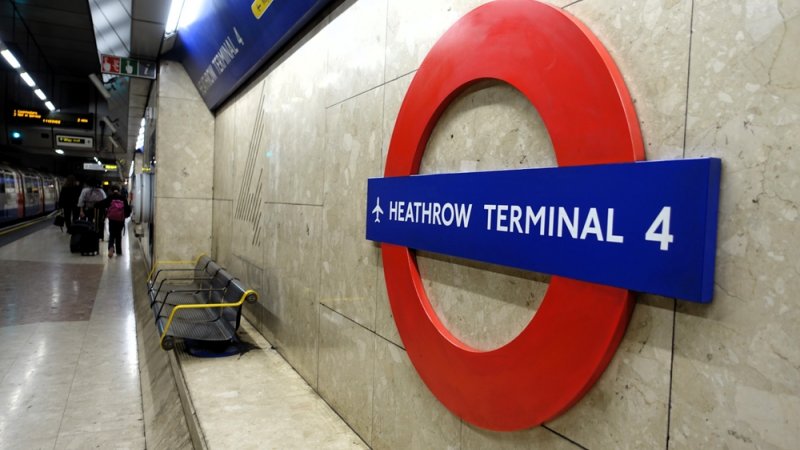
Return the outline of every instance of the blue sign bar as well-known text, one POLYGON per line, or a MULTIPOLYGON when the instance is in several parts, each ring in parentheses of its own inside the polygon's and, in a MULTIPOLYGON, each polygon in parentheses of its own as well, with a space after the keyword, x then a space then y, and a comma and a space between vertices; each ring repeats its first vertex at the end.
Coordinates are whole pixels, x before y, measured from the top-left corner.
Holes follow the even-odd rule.
POLYGON ((714 158, 600 165, 376 178, 368 179, 366 239, 465 258, 708 304, 713 295, 717 221, 721 160, 714 158))
POLYGON ((313 17, 332 0, 203 0, 202 5, 198 6, 199 17, 190 25, 178 32, 180 47, 183 53, 181 60, 187 72, 209 108, 215 108, 310 21, 313 17))

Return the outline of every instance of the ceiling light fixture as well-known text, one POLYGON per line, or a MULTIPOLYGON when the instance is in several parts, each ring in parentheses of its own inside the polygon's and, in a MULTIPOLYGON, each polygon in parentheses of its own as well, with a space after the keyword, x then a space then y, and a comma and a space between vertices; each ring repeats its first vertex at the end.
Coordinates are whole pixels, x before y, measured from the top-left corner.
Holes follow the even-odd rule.
POLYGON ((17 59, 16 58, 11 51, 7 49, 2 49, 0 53, 5 59, 8 63, 13 69, 19 69, 21 66, 17 59))
POLYGON ((172 0, 166 25, 165 30, 165 35, 169 36, 175 33, 178 27, 179 20, 181 15, 184 4, 184 0, 172 0))
POLYGON ((56 109, 52 102, 46 100, 45 105, 49 111, 53 111, 56 109))
MULTIPOLYGON (((34 94, 41 100, 46 100, 46 96, 41 89, 36 88, 36 83, 27 71, 22 66, 19 61, 14 55, 1 40, 0 42, 0 53, 12 68, 16 69, 20 76, 30 88, 34 88, 34 94)), ((51 102, 45 102, 46 105, 50 111, 56 110, 51 102)))
POLYGON ((63 155, 65 154, 64 150, 60 149, 56 148, 58 149, 54 149, 55 153, 60 154, 58 155, 63 155))
POLYGON ((30 75, 26 72, 22 72, 21 71, 20 76, 26 83, 29 87, 33 87, 37 84, 35 82, 30 75))

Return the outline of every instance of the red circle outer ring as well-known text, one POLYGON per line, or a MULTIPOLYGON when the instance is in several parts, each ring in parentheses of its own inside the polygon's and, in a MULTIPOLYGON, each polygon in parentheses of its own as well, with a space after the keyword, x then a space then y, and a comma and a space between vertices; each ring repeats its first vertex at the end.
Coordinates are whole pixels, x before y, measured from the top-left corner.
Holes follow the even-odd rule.
MULTIPOLYGON (((416 73, 399 112, 387 156, 385 177, 417 174, 431 131, 450 102, 472 83, 487 79, 501 80, 517 88, 536 107, 550 135, 559 166, 625 162, 645 159, 636 113, 623 79, 609 54, 595 36, 575 18, 555 7, 529 0, 500 0, 478 7, 459 20, 435 44, 416 73)), ((469 423, 489 430, 508 431, 536 426, 557 416, 577 402, 602 374, 613 355, 625 331, 634 304, 627 290, 553 276, 542 304, 527 327, 508 344, 487 352, 475 350, 452 335, 438 318, 425 293, 413 253, 409 248, 383 243, 382 253, 387 290, 397 328, 413 365, 434 395, 451 411, 469 423)))

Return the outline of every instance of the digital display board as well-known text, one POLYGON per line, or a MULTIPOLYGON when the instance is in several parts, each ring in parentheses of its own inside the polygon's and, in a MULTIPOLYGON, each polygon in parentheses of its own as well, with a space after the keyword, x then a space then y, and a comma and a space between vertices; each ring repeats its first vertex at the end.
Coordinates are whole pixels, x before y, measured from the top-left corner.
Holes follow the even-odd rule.
POLYGON ((12 109, 10 114, 12 122, 19 124, 37 125, 52 126, 56 127, 85 129, 90 130, 94 128, 94 115, 90 113, 81 114, 60 112, 50 112, 41 110, 27 109, 12 109))
POLYGON ((90 137, 77 136, 63 135, 56 135, 56 141, 57 145, 62 146, 80 147, 89 148, 93 147, 93 139, 90 137))

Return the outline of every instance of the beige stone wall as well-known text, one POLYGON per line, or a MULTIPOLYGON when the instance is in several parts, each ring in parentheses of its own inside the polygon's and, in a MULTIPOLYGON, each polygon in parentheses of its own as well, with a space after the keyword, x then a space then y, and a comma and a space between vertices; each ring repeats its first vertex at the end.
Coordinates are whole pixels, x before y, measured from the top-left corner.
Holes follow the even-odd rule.
POLYGON ((155 231, 154 259, 158 261, 171 260, 192 260, 202 253, 211 253, 212 210, 215 136, 215 119, 208 110, 181 64, 170 61, 161 61, 158 82, 158 109, 155 122, 156 149, 154 225, 155 231))
MULTIPOLYGON (((800 3, 793 1, 585 0, 552 2, 581 19, 603 42, 618 64, 636 104, 649 160, 713 156, 723 158, 716 290, 712 305, 694 305, 650 295, 640 295, 628 330, 610 366, 589 393, 567 413, 542 427, 515 433, 491 433, 461 422, 431 395, 410 364, 393 322, 385 290, 379 247, 364 239, 366 178, 380 176, 393 126, 401 101, 424 55, 442 33, 481 0, 348 0, 215 114, 213 248, 216 257, 262 291, 260 304, 248 309, 247 315, 297 370, 373 448, 576 448, 576 443, 587 448, 796 448, 800 439, 800 249, 798 242, 800 103, 800 3)), ((551 143, 534 107, 512 88, 498 82, 478 86, 452 103, 436 127, 422 163, 422 173, 554 166, 551 143)), ((531 319, 547 286, 549 277, 426 254, 417 257, 426 289, 441 319, 464 341, 479 348, 494 348, 512 339, 531 319)))

